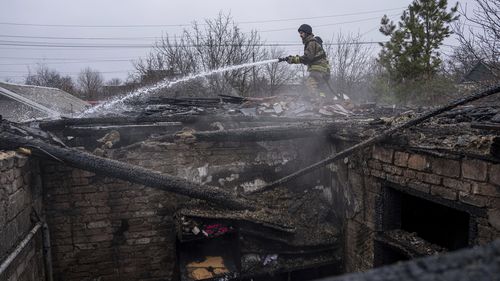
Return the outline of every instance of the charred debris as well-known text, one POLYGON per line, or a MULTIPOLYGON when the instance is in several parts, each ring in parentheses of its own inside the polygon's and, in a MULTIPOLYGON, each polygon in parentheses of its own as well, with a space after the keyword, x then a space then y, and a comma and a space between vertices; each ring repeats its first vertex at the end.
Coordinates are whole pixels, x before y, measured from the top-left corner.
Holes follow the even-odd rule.
MULTIPOLYGON (((294 97, 246 98, 227 96, 216 98, 156 98, 142 103, 137 101, 130 104, 132 110, 120 116, 89 117, 17 124, 2 120, 0 128, 0 148, 12 150, 48 161, 53 161, 97 174, 147 186, 179 195, 183 202, 175 212, 175 227, 178 243, 178 273, 181 280, 203 280, 218 277, 243 279, 322 268, 328 272, 317 277, 336 275, 342 272, 343 231, 341 222, 332 214, 320 191, 313 188, 307 191, 287 188, 289 182, 338 160, 342 160, 381 142, 385 145, 403 147, 409 151, 458 158, 472 156, 500 164, 500 105, 488 103, 469 103, 500 92, 500 87, 494 87, 438 108, 421 109, 378 107, 373 104, 356 105, 346 102, 320 106, 294 97), (303 163, 303 169, 287 168, 267 176, 268 182, 257 183, 248 190, 202 183, 113 159, 116 155, 146 145, 173 143, 185 145, 186 149, 197 143, 223 143, 268 142, 321 137, 327 141, 341 141, 351 145, 330 156, 323 155, 314 163, 303 163)), ((406 233, 391 231, 379 236, 388 244, 403 240, 418 247, 407 255, 414 257, 427 256, 447 250, 406 233)))

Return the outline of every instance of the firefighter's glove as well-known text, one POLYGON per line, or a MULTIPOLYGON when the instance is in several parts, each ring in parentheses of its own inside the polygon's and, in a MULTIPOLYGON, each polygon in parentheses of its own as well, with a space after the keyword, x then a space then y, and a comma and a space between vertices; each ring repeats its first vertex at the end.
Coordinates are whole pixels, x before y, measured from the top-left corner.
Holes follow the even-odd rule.
POLYGON ((286 60, 287 63, 292 64, 299 64, 300 62, 300 56, 288 56, 286 60))

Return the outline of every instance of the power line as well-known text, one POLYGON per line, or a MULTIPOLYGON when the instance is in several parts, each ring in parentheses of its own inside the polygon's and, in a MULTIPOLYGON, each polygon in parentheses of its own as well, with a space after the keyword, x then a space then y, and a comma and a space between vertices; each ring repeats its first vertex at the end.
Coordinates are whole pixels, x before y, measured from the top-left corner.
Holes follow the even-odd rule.
MULTIPOLYGON (((87 25, 65 24, 49 24, 29 23, 7 22, 0 22, 0 25, 21 26, 48 27, 83 28, 140 28, 163 27, 182 27, 191 26, 191 24, 148 24, 126 25, 87 25)), ((401 8, 383 9, 360 12, 340 14, 327 15, 323 16, 307 17, 296 18, 276 19, 264 20, 248 21, 236 22, 236 24, 252 24, 259 23, 280 22, 284 21, 307 20, 325 18, 329 18, 347 16, 359 15, 382 12, 387 11, 391 11, 404 9, 406 7, 399 7, 401 8)), ((206 24, 197 24, 200 25, 208 25, 206 24)))
MULTIPOLYGON (((41 39, 58 40, 135 40, 142 39, 140 40, 151 39, 157 40, 161 37, 62 37, 40 36, 34 36, 12 35, 0 35, 0 37, 15 38, 41 39)), ((44 45, 52 44, 56 44, 51 42, 27 42, 19 41, 1 40, 0 45, 17 46, 22 46, 16 44, 46 44, 44 45)), ((379 19, 381 17, 370 17, 372 18, 367 18, 356 20, 340 22, 319 25, 315 25, 315 28, 321 27, 332 26, 342 24, 347 24, 361 22, 375 19, 379 19)), ((286 28, 266 30, 257 30, 257 32, 265 33, 270 32, 284 31, 289 30, 295 30, 296 26, 292 28, 286 28)), ((126 48, 137 48, 152 47, 152 45, 144 46, 135 46, 131 45, 126 48)), ((181 38, 177 35, 171 35, 168 37, 181 38)), ((108 46, 87 46, 90 47, 110 47, 108 46)), ((394 14, 389 16, 392 17, 400 14, 394 14)), ((38 47, 45 47, 47 46, 35 45, 38 47)))
MULTIPOLYGON (((67 40, 156 40, 162 38, 157 36, 145 37, 65 37, 43 36, 37 36, 15 35, 10 35, 0 34, 0 37, 13 38, 23 38, 34 39, 67 40)), ((174 35, 170 37, 177 37, 177 35, 174 35)))
POLYGON ((358 15, 367 14, 390 11, 399 10, 406 8, 407 7, 402 7, 400 8, 387 9, 379 10, 375 10, 363 12, 353 13, 340 14, 334 15, 324 16, 308 17, 296 18, 282 19, 272 20, 254 21, 238 22, 238 24, 245 24, 262 23, 277 22, 284 21, 303 20, 307 20, 325 18, 337 17, 346 16, 358 15))
POLYGON ((51 65, 58 64, 80 64, 99 63, 104 62, 108 63, 119 62, 131 62, 131 60, 90 60, 86 61, 73 61, 53 62, 38 62, 32 63, 34 62, 20 63, 0 63, 0 66, 16 66, 31 65, 40 63, 45 64, 51 65))
MULTIPOLYGON (((359 22, 367 21, 375 19, 380 19, 380 17, 370 17, 372 18, 368 18, 350 21, 339 22, 326 24, 319 25, 315 25, 314 28, 322 27, 331 26, 342 24, 356 23, 359 22)), ((285 30, 297 29, 295 28, 284 28, 280 29, 262 30, 258 30, 258 32, 264 33, 268 32, 287 31, 285 30)), ((399 14, 392 14, 394 15, 389 15, 390 17, 398 15, 399 14)))
POLYGON ((137 58, 116 58, 112 59, 106 58, 56 58, 36 57, 6 57, 2 56, 0 59, 4 59, 25 60, 35 60, 64 61, 80 61, 89 60, 110 61, 124 61, 136 59, 137 58))
MULTIPOLYGON (((142 45, 138 44, 132 45, 93 45, 89 44, 85 45, 50 43, 44 42, 37 43, 39 42, 15 41, 0 41, 0 46, 7 46, 30 47, 60 48, 150 48, 154 45, 142 45)), ((170 47, 177 48, 192 47, 190 48, 199 47, 237 47, 244 46, 249 47, 253 46, 266 47, 274 47, 297 46, 302 46, 302 43, 259 43, 255 44, 219 44, 215 45, 207 44, 200 44, 170 45, 170 47)), ((369 41, 367 42, 356 42, 351 44, 378 44, 378 41, 369 41)), ((323 43, 326 45, 336 45, 339 43, 323 43)))
MULTIPOLYGON (((125 45, 111 44, 79 44, 81 45, 74 44, 62 43, 42 42, 24 41, 20 41, 0 40, 0 46, 32 47, 55 48, 151 48, 155 46, 152 44, 129 44, 125 45)), ((319 25, 314 26, 316 27, 322 27, 343 24, 353 23, 376 19, 380 17, 371 17, 373 18, 368 18, 357 20, 341 22, 319 25)), ((285 29, 262 30, 258 32, 271 32, 288 30, 296 28, 283 28, 285 29)), ((262 46, 277 46, 274 44, 262 44, 262 46)), ((227 47, 234 46, 239 46, 237 45, 232 45, 228 44, 227 47)), ((391 17, 397 15, 390 15, 391 17)))
MULTIPOLYGON (((136 70, 123 70, 119 71, 99 71, 99 73, 103 74, 122 73, 129 73, 134 71, 136 70)), ((16 71, 0 70, 0 73, 23 73, 29 74, 29 71, 16 71)), ((59 72, 60 74, 67 75, 77 75, 80 73, 78 72, 59 72)))

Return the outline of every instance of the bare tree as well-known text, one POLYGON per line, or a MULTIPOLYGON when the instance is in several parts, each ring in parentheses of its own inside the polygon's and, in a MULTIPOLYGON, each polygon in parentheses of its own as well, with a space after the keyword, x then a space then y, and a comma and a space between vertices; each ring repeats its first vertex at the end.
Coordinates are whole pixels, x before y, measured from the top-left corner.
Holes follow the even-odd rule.
POLYGON ((336 95, 344 94, 352 98, 362 98, 357 96, 361 91, 362 87, 366 86, 366 79, 371 61, 371 47, 360 43, 361 36, 350 33, 346 34, 338 33, 333 44, 326 43, 326 52, 328 53, 332 63, 332 71, 333 87, 336 92, 336 95))
POLYGON ((478 58, 474 54, 477 50, 471 52, 469 47, 465 45, 461 44, 460 46, 454 48, 452 54, 450 54, 446 62, 446 67, 442 70, 448 75, 455 81, 459 82, 476 64, 478 62, 478 58))
POLYGON ((87 67, 81 71, 78 77, 78 83, 80 90, 84 96, 91 100, 95 100, 99 99, 99 94, 104 84, 104 78, 100 72, 87 67))
MULTIPOLYGON (((263 85, 262 91, 269 93, 272 95, 276 93, 281 87, 297 78, 298 68, 293 67, 283 64, 278 64, 275 63, 271 64, 267 64, 262 67, 263 71, 259 71, 263 76, 261 80, 263 85)), ((285 50, 276 48, 272 48, 264 51, 265 55, 269 59, 281 57, 285 56, 285 50)))
POLYGON ((496 0, 475 0, 476 7, 469 13, 466 7, 461 7, 462 21, 455 25, 455 31, 464 50, 474 57, 477 61, 481 61, 492 69, 494 74, 500 80, 500 1, 496 0))
POLYGON ((123 81, 119 78, 113 78, 111 79, 106 82, 106 86, 119 86, 123 84, 123 81))
MULTIPOLYGON (((181 37, 173 37, 166 34, 156 44, 155 48, 148 57, 135 63, 135 67, 139 74, 145 76, 152 73, 156 73, 160 70, 166 70, 179 75, 185 75, 217 69, 221 67, 262 60, 264 54, 261 48, 260 39, 257 32, 243 33, 232 20, 231 16, 220 13, 215 19, 206 19, 203 25, 194 22, 190 28, 184 30, 181 37)), ((235 90, 242 94, 248 93, 253 84, 254 76, 251 68, 244 68, 212 76, 206 79, 207 88, 214 93, 226 93, 235 90)))
POLYGON ((33 74, 30 69, 25 81, 26 85, 33 85, 40 86, 57 88, 72 94, 75 94, 75 87, 72 78, 69 76, 63 76, 55 70, 49 68, 45 65, 41 64, 38 64, 33 74))

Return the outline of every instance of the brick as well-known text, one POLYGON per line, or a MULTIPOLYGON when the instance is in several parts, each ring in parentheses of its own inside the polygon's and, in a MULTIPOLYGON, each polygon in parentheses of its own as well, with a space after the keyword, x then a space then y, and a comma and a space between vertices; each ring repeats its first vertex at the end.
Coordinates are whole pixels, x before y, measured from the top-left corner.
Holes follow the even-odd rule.
POLYGON ((482 183, 472 182, 472 194, 477 194, 487 196, 496 197, 500 197, 500 187, 497 187, 491 184, 486 183, 482 183))
POLYGON ((94 186, 78 186, 73 189, 75 193, 93 193, 98 192, 98 188, 94 186))
POLYGON ((471 192, 471 184, 468 182, 466 182, 459 180, 448 178, 443 178, 443 185, 446 187, 453 189, 458 190, 462 192, 469 193, 471 192))
POLYGON ((430 185, 425 183, 420 182, 415 180, 410 180, 407 185, 411 188, 425 193, 430 193, 430 185))
POLYGON ((369 167, 376 170, 382 170, 382 165, 379 161, 371 159, 369 160, 368 161, 368 167, 369 167))
POLYGON ((78 178, 72 178, 72 184, 75 186, 84 186, 89 185, 90 182, 88 178, 76 177, 78 178))
POLYGON ((462 192, 464 191, 459 191, 459 201, 466 204, 482 208, 488 205, 489 199, 488 197, 479 195, 471 195, 470 193, 462 192))
POLYGON ((416 174, 417 172, 413 170, 407 169, 405 169, 403 173, 404 176, 409 179, 414 179, 416 178, 416 174))
POLYGON ((73 169, 72 172, 72 177, 75 178, 86 178, 95 176, 95 173, 84 170, 77 169, 73 169))
POLYGON ((20 154, 17 154, 16 157, 16 167, 24 167, 28 161, 28 157, 25 156, 20 154))
POLYGON ((7 220, 10 221, 20 213, 28 202, 27 194, 24 189, 21 189, 9 196, 7 207, 7 220))
POLYGON ((383 166, 383 170, 388 173, 391 174, 397 175, 401 175, 403 174, 403 170, 402 168, 391 165, 384 164, 383 166))
POLYGON ((407 167, 408 165, 409 153, 404 152, 400 152, 396 151, 394 157, 394 164, 401 167, 407 167))
POLYGON ((444 187, 438 186, 431 186, 431 194, 437 196, 441 197, 445 199, 452 200, 457 200, 458 194, 458 192, 444 187))
POLYGON ((12 169, 14 166, 15 161, 14 158, 15 153, 11 151, 7 152, 2 152, 2 155, 0 155, 0 161, 2 169, 12 169))
POLYGON ((5 208, 6 202, 4 195, 5 193, 4 191, 0 189, 0 231, 3 229, 7 221, 7 213, 5 208))
POLYGON ((411 154, 408 160, 408 167, 412 169, 422 171, 427 170, 430 168, 430 164, 425 156, 417 154, 411 154))
POLYGON ((479 181, 486 181, 487 177, 488 170, 487 163, 483 161, 477 160, 463 160, 462 163, 462 175, 464 178, 471 179, 479 181))
POLYGON ((89 193, 84 195, 84 199, 93 202, 93 201, 97 201, 106 200, 108 197, 108 193, 89 193))
POLYGON ((489 182, 495 185, 500 186, 500 164, 496 165, 491 165, 489 169, 489 182))
POLYGON ((376 159, 386 163, 392 163, 393 161, 393 156, 394 152, 392 149, 388 149, 378 146, 374 146, 373 149, 372 155, 374 159, 376 159))
POLYGON ((387 175, 386 178, 386 180, 391 182, 396 183, 400 185, 405 185, 407 181, 407 179, 406 178, 402 176, 392 175, 387 175))
POLYGON ((428 173, 416 172, 415 177, 417 179, 423 182, 432 184, 436 185, 440 185, 441 184, 441 180, 442 178, 440 176, 428 173))
POLYGON ((444 176, 453 178, 457 178, 460 177, 460 163, 459 161, 441 158, 433 158, 431 162, 432 170, 433 173, 444 176))
POLYGON ((111 241, 113 239, 113 235, 111 234, 99 234, 101 235, 97 235, 89 237, 88 240, 90 242, 96 242, 111 241))
POLYGON ((488 212, 488 220, 489 224, 493 226, 497 231, 500 231, 500 210, 496 209, 490 209, 488 212))
POLYGON ((386 174, 384 172, 377 170, 371 170, 371 175, 378 178, 384 179, 386 178, 386 174))
POLYGON ((492 227, 488 225, 478 224, 477 228, 478 232, 479 243, 482 244, 490 243, 491 241, 495 239, 495 229, 492 227))

